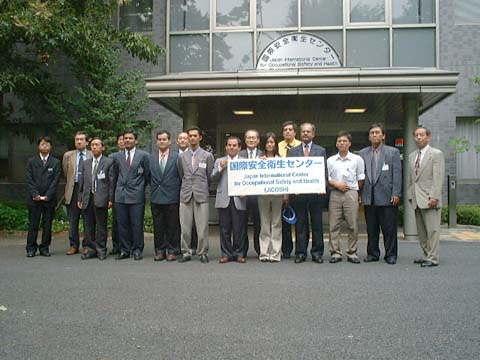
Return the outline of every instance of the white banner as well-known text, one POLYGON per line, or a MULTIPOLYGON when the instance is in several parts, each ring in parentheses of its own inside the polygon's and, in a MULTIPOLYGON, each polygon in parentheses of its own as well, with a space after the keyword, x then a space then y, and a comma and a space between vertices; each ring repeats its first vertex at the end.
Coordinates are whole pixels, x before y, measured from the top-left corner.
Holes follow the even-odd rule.
POLYGON ((228 196, 254 195, 291 194, 326 193, 325 174, 325 161, 324 157, 289 157, 285 158, 275 157, 277 158, 259 159, 247 159, 229 160, 228 165, 228 196))

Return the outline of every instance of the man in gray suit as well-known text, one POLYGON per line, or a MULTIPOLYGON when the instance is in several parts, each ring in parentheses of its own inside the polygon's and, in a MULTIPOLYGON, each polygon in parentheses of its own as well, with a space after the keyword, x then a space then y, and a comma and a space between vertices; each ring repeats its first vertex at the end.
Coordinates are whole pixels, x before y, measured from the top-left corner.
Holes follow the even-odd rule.
MULTIPOLYGON (((109 251, 109 255, 116 255, 120 254, 120 246, 118 230, 118 218, 115 213, 115 209, 113 207, 112 209, 112 236, 111 234, 112 240, 112 248, 110 252, 109 251)), ((117 145, 118 151, 123 152, 125 148, 123 138, 123 133, 117 135, 117 145)), ((113 159, 113 157, 115 153, 112 153, 108 156, 113 159)))
POLYGON ((407 197, 415 211, 416 224, 420 243, 423 253, 423 257, 414 261, 414 263, 421 264, 422 267, 431 267, 438 266, 439 262, 439 255, 438 257, 440 232, 442 190, 445 173, 445 166, 443 153, 439 150, 430 146, 431 132, 423 126, 419 126, 414 133, 415 140, 418 150, 411 153, 409 157, 410 175, 408 179, 407 193, 407 197))
POLYGON ((230 136, 226 142, 226 148, 227 156, 217 159, 214 166, 212 174, 212 181, 218 181, 215 206, 218 210, 219 217, 220 233, 221 254, 220 263, 225 263, 231 261, 236 261, 242 263, 246 262, 244 250, 247 239, 247 224, 246 199, 235 196, 228 196, 228 160, 236 160, 239 158, 238 154, 240 150, 241 142, 238 137, 230 136), (232 231, 233 233, 233 243, 232 240, 232 231))
MULTIPOLYGON (((254 238, 253 240, 255 253, 260 254, 260 248, 259 237, 261 229, 260 228, 260 218, 258 206, 258 200, 257 196, 247 196, 247 221, 250 213, 253 224, 253 232, 254 238)), ((244 136, 246 147, 246 149, 241 150, 238 154, 240 158, 244 158, 253 159, 258 158, 262 155, 262 151, 258 147, 260 140, 260 133, 254 129, 250 129, 245 132, 244 136)), ((247 255, 249 246, 248 231, 248 225, 247 227, 247 238, 245 242, 245 247, 243 255, 245 258, 247 255)))
POLYGON ((137 142, 137 133, 133 130, 127 130, 124 134, 124 139, 125 151, 114 153, 113 158, 115 162, 115 172, 117 176, 115 192, 115 213, 118 219, 120 242, 120 254, 115 258, 118 260, 129 258, 132 251, 135 260, 141 260, 144 246, 144 222, 145 200, 145 188, 150 179, 149 162, 149 153, 136 148, 137 142))
POLYGON ((179 197, 181 182, 178 172, 177 163, 179 154, 175 151, 170 151, 171 139, 171 134, 165 130, 159 130, 156 134, 158 150, 154 151, 150 156, 150 166, 151 180, 150 184, 151 190, 151 196, 150 198, 154 229, 154 242, 155 252, 154 261, 160 261, 164 260, 171 261, 176 260, 176 255, 179 251, 180 245, 179 197))
POLYGON ((181 248, 182 250, 182 256, 178 261, 183 263, 191 260, 192 253, 191 244, 192 224, 195 222, 198 237, 198 254, 202 263, 208 263, 208 234, 209 202, 208 204, 210 178, 214 164, 214 159, 212 154, 202 149, 200 145, 202 138, 201 130, 197 127, 192 127, 187 130, 190 146, 189 150, 179 155, 178 162, 178 171, 182 181, 180 195, 181 248))
POLYGON ((98 137, 92 139, 91 143, 91 150, 94 157, 88 159, 83 162, 81 176, 79 181, 78 206, 82 211, 82 215, 84 219, 85 233, 85 243, 86 253, 81 256, 82 260, 98 257, 101 261, 106 259, 106 254, 108 211, 113 205, 115 173, 114 172, 113 160, 102 155, 104 150, 104 142, 98 137))
POLYGON ((361 198, 364 205, 368 236, 367 255, 363 262, 374 262, 379 260, 380 254, 379 244, 380 228, 383 234, 385 253, 384 259, 386 263, 392 265, 396 263, 398 251, 397 226, 398 206, 400 202, 402 187, 402 168, 399 150, 393 147, 384 144, 385 136, 385 131, 382 124, 373 124, 369 130, 369 138, 371 146, 364 148, 358 153, 363 159, 365 163, 366 173, 365 181, 361 191, 361 198))

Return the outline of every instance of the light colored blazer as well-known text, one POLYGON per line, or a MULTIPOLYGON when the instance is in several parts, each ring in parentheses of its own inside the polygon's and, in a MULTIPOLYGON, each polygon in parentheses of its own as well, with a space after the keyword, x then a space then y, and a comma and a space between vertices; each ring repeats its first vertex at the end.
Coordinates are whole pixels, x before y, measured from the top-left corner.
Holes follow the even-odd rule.
POLYGON ((396 196, 401 197, 402 191, 402 167, 399 150, 393 147, 383 144, 381 148, 380 157, 378 160, 378 165, 376 170, 376 174, 372 174, 373 151, 371 146, 361 149, 358 154, 362 157, 365 163, 365 171, 366 175, 365 182, 362 188, 361 194, 362 198, 362 203, 366 205, 387 206, 391 205, 391 200, 392 196, 396 196), (374 204, 371 203, 372 195, 372 185, 374 185, 374 204))
MULTIPOLYGON (((64 194, 65 204, 69 205, 71 202, 74 187, 75 183, 75 175, 77 163, 77 150, 68 151, 64 154, 62 162, 63 172, 66 179, 65 192, 64 194)), ((86 158, 88 159, 92 157, 92 153, 87 150, 86 153, 86 158)))
MULTIPOLYGON (((230 198, 228 195, 228 172, 226 167, 219 171, 220 162, 227 159, 227 156, 216 159, 212 174, 212 181, 218 181, 218 185, 216 195, 215 208, 227 208, 230 202, 230 198)), ((247 199, 234 196, 234 203, 237 210, 246 210, 246 205, 247 199)))
POLYGON ((192 152, 189 150, 179 155, 178 162, 178 172, 182 181, 180 193, 180 202, 185 203, 189 202, 192 196, 197 203, 203 203, 208 202, 210 178, 214 164, 214 158, 212 154, 200 148, 196 154, 195 158, 197 166, 193 169, 192 164, 192 152))
POLYGON ((433 198, 439 200, 437 206, 439 209, 442 205, 442 190, 445 173, 445 165, 443 153, 439 150, 430 146, 429 146, 422 160, 418 171, 418 175, 415 174, 415 163, 418 150, 411 153, 409 157, 410 174, 407 187, 407 197, 414 209, 418 206, 420 209, 428 209, 428 199, 433 198))

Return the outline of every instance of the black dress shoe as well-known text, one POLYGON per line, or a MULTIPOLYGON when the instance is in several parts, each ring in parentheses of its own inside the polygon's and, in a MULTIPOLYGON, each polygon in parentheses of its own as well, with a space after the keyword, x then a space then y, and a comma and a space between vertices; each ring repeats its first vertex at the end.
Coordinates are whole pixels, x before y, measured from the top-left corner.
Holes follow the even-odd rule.
POLYGON ((356 257, 347 257, 347 261, 351 263, 358 264, 360 264, 361 263, 359 259, 356 257))
POLYGON ((370 262, 378 262, 379 260, 379 258, 369 255, 363 260, 363 261, 367 263, 370 262))
POLYGON ((290 259, 291 257, 291 255, 289 254, 283 254, 282 257, 284 259, 290 259))
POLYGON ((392 256, 393 257, 387 257, 385 260, 386 263, 392 265, 396 264, 396 258, 392 256))
POLYGON ((342 261, 343 260, 342 257, 338 257, 334 256, 335 257, 331 257, 329 261, 329 263, 337 263, 342 261))
POLYGON ((439 264, 428 261, 424 261, 421 265, 422 269, 424 267, 434 267, 439 266, 437 265, 439 264))
POLYGON ((116 260, 120 260, 129 258, 131 256, 127 253, 125 252, 121 252, 117 255, 116 260))
POLYGON ((302 254, 298 255, 296 255, 295 259, 295 263, 302 263, 306 261, 306 256, 302 254))
POLYGON ((101 260, 105 260, 107 257, 108 256, 104 253, 100 254, 98 254, 98 259, 101 260))
POLYGON ((120 254, 120 251, 116 249, 112 249, 109 253, 109 255, 116 255, 120 254))
POLYGON ((142 260, 143 258, 142 254, 140 253, 142 252, 136 252, 132 255, 134 256, 134 260, 142 260))
POLYGON ((35 257, 35 251, 28 251, 26 256, 30 258, 35 257))
POLYGON ((83 260, 92 259, 97 257, 97 255, 96 254, 92 252, 88 252, 88 253, 82 255, 81 258, 83 260))
POLYGON ((40 251, 40 256, 49 257, 51 256, 51 252, 50 254, 49 250, 44 250, 40 251))
POLYGON ((184 263, 190 261, 191 261, 191 257, 189 256, 181 256, 178 260, 179 263, 184 263))
POLYGON ((424 264, 422 263, 426 262, 426 260, 422 258, 417 258, 419 259, 416 259, 412 262, 415 264, 424 264))
POLYGON ((323 256, 313 256, 312 259, 313 262, 317 263, 322 264, 324 261, 322 257, 323 256))
POLYGON ((207 255, 205 254, 204 254, 200 256, 200 262, 203 263, 208 263, 209 261, 209 259, 207 255))

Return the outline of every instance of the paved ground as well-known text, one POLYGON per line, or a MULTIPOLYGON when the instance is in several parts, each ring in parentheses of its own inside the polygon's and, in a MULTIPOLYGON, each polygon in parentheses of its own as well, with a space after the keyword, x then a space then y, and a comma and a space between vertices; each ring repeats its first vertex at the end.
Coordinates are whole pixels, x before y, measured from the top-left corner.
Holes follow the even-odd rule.
MULTIPOLYGON (((423 269, 411 262, 420 253, 417 242, 401 242, 399 263, 395 267, 380 263, 355 265, 347 263, 317 265, 311 262, 297 265, 291 259, 278 264, 263 264, 251 257, 245 265, 234 263, 222 265, 218 263, 219 247, 217 237, 211 239, 212 262, 205 266, 196 260, 186 264, 153 262, 151 236, 147 237, 145 259, 141 261, 108 259, 103 262, 97 260, 81 261, 79 256, 68 257, 64 255, 67 245, 65 237, 57 236, 54 241, 52 258, 26 259, 24 248, 24 236, 16 235, 0 238, 0 359, 133 359, 457 359, 478 359, 480 351, 480 241, 451 241, 462 231, 478 234, 476 230, 463 229, 453 232, 445 231, 441 247, 441 266, 431 269, 423 269)), ((359 245, 360 256, 364 257, 366 244, 363 240, 359 245)))

